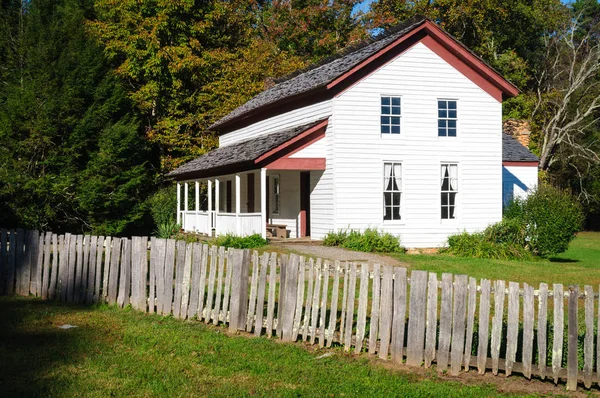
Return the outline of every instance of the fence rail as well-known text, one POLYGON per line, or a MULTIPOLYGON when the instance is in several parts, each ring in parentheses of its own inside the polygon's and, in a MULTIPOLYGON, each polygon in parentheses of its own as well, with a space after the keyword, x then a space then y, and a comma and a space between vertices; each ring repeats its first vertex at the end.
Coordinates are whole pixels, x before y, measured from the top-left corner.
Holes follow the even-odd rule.
POLYGON ((227 324, 231 331, 241 330, 271 337, 275 335, 285 341, 306 341, 328 347, 336 342, 357 353, 365 351, 382 359, 428 367, 435 363, 439 372, 449 370, 454 376, 475 367, 479 373, 505 374, 520 373, 527 378, 534 376, 555 381, 566 380, 567 389, 576 390, 579 381, 588 389, 599 382, 600 360, 600 309, 597 292, 590 286, 585 287, 540 284, 539 288, 514 282, 480 280, 464 275, 443 274, 440 281, 435 273, 414 270, 408 275, 406 268, 313 259, 300 256, 253 252, 179 241, 142 237, 123 238, 44 233, 23 230, 9 231, 2 229, 0 233, 0 294, 32 295, 47 299, 90 304, 104 302, 122 307, 130 305, 137 310, 218 324, 227 324))

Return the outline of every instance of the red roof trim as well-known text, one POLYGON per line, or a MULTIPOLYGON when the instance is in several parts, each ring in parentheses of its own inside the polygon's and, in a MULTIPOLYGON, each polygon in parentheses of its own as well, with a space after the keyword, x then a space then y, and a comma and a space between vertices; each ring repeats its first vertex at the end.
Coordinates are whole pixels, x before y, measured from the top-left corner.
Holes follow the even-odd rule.
POLYGON ((273 149, 267 152, 256 159, 255 162, 257 164, 274 156, 281 157, 286 155, 290 155, 298 151, 316 141, 324 137, 326 128, 328 124, 328 119, 325 119, 314 126, 299 134, 293 138, 273 149), (292 147, 290 152, 283 154, 280 153, 288 148, 292 147), (312 133, 316 133, 314 137, 312 133), (293 147, 294 144, 298 144, 293 147))
POLYGON ((326 158, 286 158, 288 157, 278 159, 271 163, 264 167, 268 169, 287 170, 326 170, 326 158))
POLYGON ((502 164, 504 166, 511 166, 530 167, 538 167, 540 162, 536 161, 503 161, 502 164))
MULTIPOLYGON (((424 35, 416 42, 422 42, 429 48, 501 103, 503 96, 512 97, 519 94, 519 90, 495 71, 471 53, 461 44, 446 33, 435 24, 427 20, 423 25, 419 26, 354 67, 328 84, 326 89, 332 89, 371 63, 385 55, 402 44, 410 41, 415 35, 424 35)), ((410 44, 408 48, 414 44, 410 44)))

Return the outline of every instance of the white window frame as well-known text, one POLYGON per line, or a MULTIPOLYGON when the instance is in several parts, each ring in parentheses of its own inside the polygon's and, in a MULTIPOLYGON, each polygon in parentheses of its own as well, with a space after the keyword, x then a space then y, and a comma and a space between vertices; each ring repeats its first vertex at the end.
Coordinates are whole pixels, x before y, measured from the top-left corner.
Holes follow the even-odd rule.
POLYGON ((272 207, 271 214, 276 215, 280 215, 281 211, 281 183, 280 176, 280 174, 272 175, 272 186, 271 191, 272 203, 272 207))
POLYGON ((382 200, 382 206, 383 214, 382 216, 383 222, 388 223, 400 222, 404 221, 403 218, 404 197, 403 192, 403 162, 399 161, 383 161, 383 167, 382 190, 383 195, 382 200), (387 189, 388 184, 388 179, 393 177, 395 180, 398 189, 394 191, 393 186, 391 190, 387 189), (394 205, 393 196, 394 192, 400 194, 398 205, 394 205), (392 194, 392 203, 388 206, 386 203, 385 196, 390 193, 392 194), (387 219, 385 218, 387 206, 391 209, 391 218, 387 219), (398 212, 399 218, 394 218, 393 208, 398 208, 398 212), (400 175, 398 185, 398 178, 395 174, 397 170, 395 166, 399 166, 400 175), (388 164, 390 168, 390 176, 385 172, 388 164))
POLYGON ((398 95, 381 95, 379 103, 379 117, 379 132, 381 136, 397 136, 401 135, 402 131, 402 97, 398 95), (391 101, 389 106, 390 110, 390 114, 384 114, 382 108, 388 105, 383 105, 383 98, 387 98, 391 101), (397 124, 395 123, 391 123, 391 117, 398 117, 399 120, 397 124), (385 116, 390 118, 390 122, 384 124, 382 120, 385 116), (399 114, 395 115, 393 113, 393 108, 399 107, 399 114), (399 105, 392 105, 394 99, 399 99, 399 105), (389 132, 385 133, 381 129, 385 126, 389 128, 389 132), (392 133, 392 127, 398 127, 398 133, 392 133))
POLYGON ((459 196, 459 166, 458 162, 442 162, 440 165, 440 200, 439 211, 441 222, 450 222, 458 219, 458 214, 459 204, 458 200, 459 196), (444 190, 443 188, 445 176, 445 167, 449 167, 448 172, 448 177, 449 181, 448 189, 444 190), (445 206, 447 210, 447 217, 444 219, 442 210, 445 206), (450 200, 451 194, 454 194, 454 204, 450 205, 450 200), (453 214, 452 212, 453 217, 450 217, 450 208, 454 209, 453 214), (445 205, 443 198, 445 194, 447 198, 445 205), (452 180, 456 180, 453 188, 452 180), (454 176, 453 178, 452 168, 454 168, 454 176))
POLYGON ((438 98, 436 102, 437 106, 437 136, 440 138, 454 138, 458 137, 458 111, 459 103, 458 99, 446 98, 438 98), (448 102, 456 102, 456 109, 454 110, 456 113, 455 117, 450 117, 449 114, 452 110, 450 110, 448 106, 448 102), (448 121, 454 121, 455 125, 455 135, 449 135, 448 132, 451 127, 448 127, 448 121), (440 116, 442 111, 439 104, 440 101, 446 101, 446 116, 444 117, 440 116), (440 135, 440 130, 441 128, 445 129, 445 135, 440 135), (440 127, 440 122, 445 121, 445 127, 440 127))

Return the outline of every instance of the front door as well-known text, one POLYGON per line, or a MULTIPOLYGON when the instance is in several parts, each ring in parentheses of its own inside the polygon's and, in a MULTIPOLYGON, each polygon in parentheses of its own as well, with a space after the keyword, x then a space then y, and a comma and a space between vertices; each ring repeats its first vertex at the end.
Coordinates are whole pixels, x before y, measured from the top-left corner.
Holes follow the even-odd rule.
POLYGON ((254 213, 255 201, 255 181, 254 174, 252 173, 248 173, 247 176, 247 212, 250 213, 254 213))
POLYGON ((301 172, 300 177, 300 225, 300 237, 308 237, 311 235, 310 230, 310 172, 301 172))

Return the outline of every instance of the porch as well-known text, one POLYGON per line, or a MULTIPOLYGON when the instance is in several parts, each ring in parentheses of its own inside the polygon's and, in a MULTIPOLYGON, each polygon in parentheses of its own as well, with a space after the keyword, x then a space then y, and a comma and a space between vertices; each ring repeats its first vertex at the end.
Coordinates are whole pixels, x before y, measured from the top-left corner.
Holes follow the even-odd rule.
POLYGON ((278 226, 280 232, 285 227, 287 237, 293 238, 310 236, 311 212, 311 193, 326 168, 325 151, 322 139, 325 135, 327 119, 305 125, 293 127, 277 132, 260 136, 218 148, 180 167, 169 174, 177 181, 177 221, 185 231, 217 236, 228 234, 243 236, 259 234, 266 239, 268 227, 278 226))

